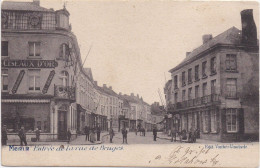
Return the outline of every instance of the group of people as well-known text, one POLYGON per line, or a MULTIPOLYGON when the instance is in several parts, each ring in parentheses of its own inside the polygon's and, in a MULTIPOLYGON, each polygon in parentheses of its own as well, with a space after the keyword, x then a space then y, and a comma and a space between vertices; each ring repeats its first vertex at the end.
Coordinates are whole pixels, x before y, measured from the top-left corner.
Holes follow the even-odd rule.
POLYGON ((87 126, 85 126, 85 131, 86 139, 84 140, 89 141, 93 143, 96 141, 100 141, 101 128, 99 126, 95 128, 91 128, 87 126), (95 135, 96 133, 96 137, 95 135))
POLYGON ((145 136, 146 131, 145 128, 142 127, 138 129, 135 129, 135 134, 137 135, 138 132, 140 132, 140 136, 145 136))
POLYGON ((175 143, 176 142, 176 138, 178 135, 181 143, 184 140, 188 140, 189 143, 195 143, 197 138, 199 134, 199 130, 198 129, 194 130, 194 128, 191 128, 187 136, 187 131, 185 129, 180 132, 178 132, 175 128, 174 126, 170 131, 171 138, 171 142, 173 142, 173 138, 175 143))
MULTIPOLYGON (((127 145, 127 136, 128 132, 126 128, 124 127, 121 131, 123 139, 123 144, 126 143, 127 145)), ((109 131, 110 143, 113 143, 113 138, 115 135, 113 128, 110 128, 109 131)))

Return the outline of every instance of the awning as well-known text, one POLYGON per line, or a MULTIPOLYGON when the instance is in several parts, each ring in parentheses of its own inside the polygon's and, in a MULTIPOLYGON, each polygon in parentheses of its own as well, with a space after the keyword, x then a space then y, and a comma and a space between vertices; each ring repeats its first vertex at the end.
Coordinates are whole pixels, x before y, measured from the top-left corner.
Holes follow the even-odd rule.
POLYGON ((50 99, 1 99, 1 102, 4 103, 50 103, 50 99))

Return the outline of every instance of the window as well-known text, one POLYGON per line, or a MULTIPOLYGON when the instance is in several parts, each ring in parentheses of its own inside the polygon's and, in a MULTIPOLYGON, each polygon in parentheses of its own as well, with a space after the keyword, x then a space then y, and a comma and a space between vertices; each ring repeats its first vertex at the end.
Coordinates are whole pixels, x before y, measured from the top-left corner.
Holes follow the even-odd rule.
POLYGON ((186 90, 182 90, 182 101, 185 101, 186 90))
POLYGON ((2 80, 1 78, 2 82, 1 80, 2 84, 2 91, 8 91, 8 69, 3 69, 1 70, 2 74, 1 72, 2 76, 2 80))
POLYGON ((37 126, 38 130, 41 130, 41 121, 37 121, 37 126))
POLYGON ((235 79, 229 78, 228 80, 227 78, 226 85, 226 89, 227 87, 226 93, 226 97, 231 98, 236 98, 237 96, 237 79, 235 79))
POLYGON ((237 59, 236 61, 237 58, 235 54, 227 54, 226 57, 226 70, 233 71, 237 70, 237 59))
POLYGON ((60 76, 62 84, 64 87, 70 86, 69 85, 69 75, 67 71, 62 71, 61 74, 61 78, 60 76))
POLYGON ((29 91, 40 91, 40 81, 41 83, 40 78, 40 70, 30 70, 28 71, 29 79, 29 91))
POLYGON ((174 77, 174 89, 177 89, 178 87, 178 76, 176 74, 174 77))
POLYGON ((192 98, 192 88, 189 88, 188 91, 188 100, 191 100, 192 98))
POLYGON ((216 72, 216 57, 212 57, 214 58, 211 58, 211 74, 215 74, 216 72))
POLYGON ((195 86, 195 98, 198 98, 199 96, 199 85, 195 86))
POLYGON ((204 111, 203 118, 203 131, 204 133, 208 133, 209 131, 209 115, 208 111, 204 111))
POLYGON ((182 86, 185 86, 186 84, 186 83, 185 79, 186 81, 185 76, 185 72, 186 71, 182 72, 182 86))
POLYGON ((207 77, 206 72, 206 67, 207 61, 204 61, 202 64, 202 76, 203 78, 207 77))
POLYGON ((175 93, 174 95, 175 105, 178 101, 178 93, 175 93))
POLYGON ((237 109, 227 109, 226 114, 226 120, 227 132, 237 132, 238 130, 238 116, 237 116, 238 114, 237 109))
POLYGON ((216 133, 217 131, 217 117, 216 110, 211 110, 211 116, 210 114, 211 118, 211 132, 216 133))
POLYGON ((202 96, 206 96, 207 88, 207 83, 203 83, 203 87, 202 90, 203 88, 202 92, 202 96))
POLYGON ((212 80, 211 83, 211 94, 216 94, 216 80, 212 80))
POLYGON ((35 56, 39 57, 40 55, 40 42, 29 42, 29 56, 33 57, 37 57, 35 56))
POLYGON ((199 65, 195 66, 195 81, 198 81, 199 79, 199 65))
POLYGON ((1 55, 4 56, 8 56, 8 41, 2 41, 1 48, 1 55))
POLYGON ((192 83, 192 69, 190 69, 192 68, 188 69, 188 82, 189 84, 192 83))
POLYGON ((70 50, 68 44, 63 43, 62 45, 61 43, 60 50, 60 56, 59 54, 60 58, 62 58, 67 59, 70 53, 70 50))

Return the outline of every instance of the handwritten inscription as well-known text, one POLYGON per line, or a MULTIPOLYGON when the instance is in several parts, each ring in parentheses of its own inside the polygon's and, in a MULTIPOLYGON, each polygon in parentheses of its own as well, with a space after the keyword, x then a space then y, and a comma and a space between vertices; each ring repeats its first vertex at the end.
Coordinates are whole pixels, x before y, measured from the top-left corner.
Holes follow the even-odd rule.
MULTIPOLYGON (((172 165, 192 165, 196 166, 200 165, 209 166, 209 165, 213 166, 217 166, 220 164, 219 159, 219 154, 217 153, 209 152, 213 149, 209 148, 201 147, 189 147, 177 146, 171 151, 169 155, 156 155, 154 158, 154 161, 159 162, 157 161, 165 162, 172 165)), ((153 160, 150 160, 149 162, 150 164, 153 160)))

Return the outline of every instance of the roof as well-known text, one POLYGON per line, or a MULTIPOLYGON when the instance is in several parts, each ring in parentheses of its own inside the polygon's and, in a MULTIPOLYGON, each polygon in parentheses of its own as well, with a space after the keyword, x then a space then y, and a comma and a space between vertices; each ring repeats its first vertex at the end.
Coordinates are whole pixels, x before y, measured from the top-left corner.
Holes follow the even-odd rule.
POLYGON ((51 12, 55 12, 51 9, 48 9, 40 6, 33 2, 23 2, 7 1, 3 1, 2 4, 1 9, 4 10, 11 10, 28 11, 34 11, 51 12))
POLYGON ((102 88, 103 92, 104 92, 109 95, 113 96, 118 97, 117 93, 116 93, 111 89, 102 87, 104 88, 102 88))
POLYGON ((91 80, 92 82, 93 80, 93 78, 91 68, 84 68, 84 70, 87 75, 91 80))
POLYGON ((204 44, 197 48, 192 51, 181 63, 174 68, 168 71, 171 72, 175 71, 179 69, 187 63, 188 63, 194 59, 201 53, 205 51, 218 44, 227 44, 231 45, 240 44, 241 40, 241 31, 235 27, 232 27, 227 30, 213 38, 204 44))

